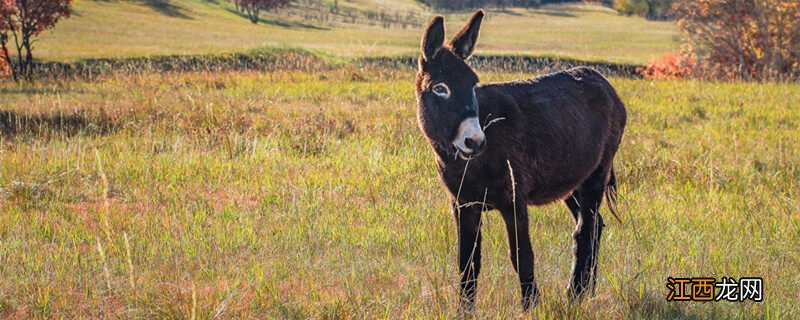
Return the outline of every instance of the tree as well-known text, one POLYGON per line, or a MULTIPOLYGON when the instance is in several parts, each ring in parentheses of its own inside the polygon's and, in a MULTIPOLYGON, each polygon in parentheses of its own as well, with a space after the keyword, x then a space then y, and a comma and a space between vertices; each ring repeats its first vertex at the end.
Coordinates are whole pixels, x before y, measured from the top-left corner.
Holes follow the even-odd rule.
POLYGON ((617 0, 615 3, 615 8, 621 13, 629 15, 637 15, 645 17, 652 20, 658 20, 666 18, 669 10, 673 1, 674 0, 617 0))
POLYGON ((697 57, 700 76, 710 78, 754 80, 800 79, 800 1, 796 0, 679 0, 673 7, 678 26, 682 30, 686 40, 684 51, 697 57))
POLYGON ((291 3, 293 0, 233 0, 237 10, 242 11, 250 20, 253 24, 257 24, 259 20, 259 16, 261 11, 266 11, 285 6, 291 3))
POLYGON ((0 0, 0 78, 5 77, 8 72, 8 64, 10 61, 7 48, 5 44, 7 43, 7 33, 2 30, 8 29, 6 26, 6 21, 3 17, 9 16, 13 11, 11 6, 5 0, 0 0))
POLYGON ((33 65, 33 46, 36 37, 44 31, 54 27, 59 20, 70 16, 71 12, 70 7, 72 0, 0 0, 0 49, 2 49, 2 56, 11 70, 13 78, 17 80, 21 77, 31 77, 33 65), (12 38, 16 56, 16 63, 13 59, 7 46, 12 38))

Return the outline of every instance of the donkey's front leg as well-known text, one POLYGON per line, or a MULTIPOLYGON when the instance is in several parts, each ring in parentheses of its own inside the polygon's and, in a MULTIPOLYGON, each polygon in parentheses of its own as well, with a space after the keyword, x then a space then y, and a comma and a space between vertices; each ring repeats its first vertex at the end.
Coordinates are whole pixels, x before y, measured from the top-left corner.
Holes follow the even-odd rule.
POLYGON ((481 265, 481 210, 479 206, 475 205, 459 208, 458 204, 454 204, 453 211, 458 225, 459 245, 459 260, 460 282, 460 307, 462 312, 470 312, 474 311, 476 286, 477 277, 480 271, 481 265))
POLYGON ((529 231, 527 206, 524 201, 517 200, 516 205, 510 205, 506 208, 501 208, 501 213, 505 222, 509 240, 511 261, 515 270, 518 274, 521 287, 523 309, 529 309, 531 305, 535 305, 538 301, 540 295, 534 277, 534 256, 530 240, 529 231))

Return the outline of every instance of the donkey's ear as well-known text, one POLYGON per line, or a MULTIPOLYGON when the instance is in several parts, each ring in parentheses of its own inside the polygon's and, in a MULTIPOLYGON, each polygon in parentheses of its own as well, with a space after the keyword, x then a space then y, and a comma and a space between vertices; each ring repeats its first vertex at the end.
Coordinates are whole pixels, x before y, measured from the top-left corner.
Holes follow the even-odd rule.
POLYGON ((441 16, 436 16, 430 23, 422 40, 422 47, 421 45, 423 59, 430 62, 439 50, 443 48, 444 42, 444 18, 441 16))
POLYGON ((478 37, 481 23, 484 16, 484 12, 482 9, 478 9, 473 16, 468 24, 458 33, 454 36, 450 43, 450 46, 455 54, 462 59, 466 59, 470 57, 474 50, 478 37))

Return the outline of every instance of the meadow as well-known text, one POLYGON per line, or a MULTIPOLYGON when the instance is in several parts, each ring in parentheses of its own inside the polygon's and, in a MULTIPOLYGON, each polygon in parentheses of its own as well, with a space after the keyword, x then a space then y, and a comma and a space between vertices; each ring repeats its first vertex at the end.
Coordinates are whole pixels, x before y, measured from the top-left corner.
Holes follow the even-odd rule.
MULTIPOLYGON (((181 54, 185 55, 212 54, 269 48, 300 48, 314 51, 320 54, 346 58, 384 56, 417 56, 419 44, 420 31, 435 13, 410 0, 383 1, 377 0, 339 1, 344 6, 363 11, 368 10, 402 14, 412 13, 420 25, 386 28, 366 24, 366 20, 358 20, 356 24, 329 23, 305 19, 302 12, 285 9, 263 15, 261 24, 254 25, 237 14, 229 1, 199 0, 105 1, 75 0, 73 17, 60 22, 54 30, 44 33, 36 46, 36 57, 48 61, 72 62, 92 58, 119 58, 181 54)), ((536 10, 516 9, 491 12, 483 26, 481 54, 543 55, 622 63, 645 63, 677 48, 673 40, 678 34, 670 22, 645 20, 641 18, 620 16, 614 10, 598 6, 571 5, 567 6, 546 6, 536 10)), ((463 25, 470 13, 446 13, 448 34, 452 34, 463 25)), ((322 5, 331 5, 332 1, 325 0, 322 5)))
MULTIPOLYGON (((279 71, 256 73, 194 73, 118 76, 92 82, 76 80, 1 86, 0 201, 0 318, 273 318, 449 318, 455 315, 457 302, 457 240, 444 189, 436 176, 433 154, 416 126, 412 71, 343 67, 319 72, 279 71)), ((617 160, 621 222, 609 218, 602 245, 597 295, 580 305, 570 306, 563 295, 571 262, 572 218, 561 203, 531 209, 531 228, 538 280, 543 291, 543 302, 528 315, 521 312, 515 274, 507 258, 507 242, 501 217, 495 211, 484 215, 484 268, 479 280, 477 315, 482 318, 553 317, 588 318, 753 318, 784 319, 797 317, 800 222, 798 208, 800 85, 657 81, 611 78, 629 108, 629 123, 617 160), (665 302, 669 277, 764 277, 764 302, 665 302)), ((532 75, 483 72, 482 81, 506 80, 532 75)))
MULTIPOLYGON (((264 62, 264 67, 217 69, 202 65, 185 72, 155 72, 151 69, 18 83, 0 81, 0 318, 289 318, 294 319, 451 318, 456 315, 458 282, 456 225, 435 168, 434 155, 416 125, 413 71, 407 67, 351 63, 360 58, 417 55, 421 27, 387 29, 370 25, 303 21, 294 10, 267 14, 257 26, 236 14, 227 1, 201 0, 149 1, 74 1, 74 15, 43 35, 34 52, 43 61, 69 63, 98 58, 143 58, 177 54, 180 61, 221 53, 266 52, 262 61, 247 56, 230 64, 264 62)), ((578 305, 568 305, 564 292, 571 263, 573 219, 562 203, 530 208, 536 278, 543 293, 541 304, 528 314, 521 311, 517 278, 510 263, 503 221, 496 211, 484 214, 483 267, 478 286, 477 318, 684 319, 790 319, 800 317, 800 214, 800 83, 726 83, 695 81, 658 81, 610 77, 628 109, 628 124, 615 165, 618 174, 620 222, 607 215, 595 296, 578 305), (764 277, 764 302, 667 302, 667 277, 764 277)), ((561 57, 640 65, 678 48, 673 23, 621 16, 600 6, 567 5, 489 12, 478 46, 478 54, 561 57)), ((435 14, 412 0, 341 0, 345 8, 414 11, 427 18, 435 14)), ((483 82, 535 77, 536 73, 495 69, 478 71, 483 82)), ((461 26, 469 13, 446 13, 448 35, 461 26)))

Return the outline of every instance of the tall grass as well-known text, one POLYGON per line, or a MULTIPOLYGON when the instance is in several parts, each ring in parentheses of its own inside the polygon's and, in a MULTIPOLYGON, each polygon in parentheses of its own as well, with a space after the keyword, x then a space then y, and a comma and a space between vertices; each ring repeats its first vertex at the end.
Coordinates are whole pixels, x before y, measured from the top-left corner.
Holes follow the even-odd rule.
MULTIPOLYGON (((314 73, 287 71, 111 76, 95 81, 60 81, 2 85, 0 162, 0 317, 247 318, 443 318, 455 315, 457 299, 456 231, 442 185, 436 176, 433 155, 416 127, 412 72, 383 69, 338 68, 314 73)), ((530 315, 521 315, 517 279, 509 262, 503 220, 493 211, 484 216, 484 267, 478 281, 478 317, 641 318, 795 318, 800 315, 797 271, 800 235, 798 212, 798 155, 800 88, 795 84, 727 84, 703 82, 650 81, 611 78, 629 109, 629 123, 617 160, 621 223, 609 219, 600 255, 598 288, 595 297, 577 306, 568 306, 564 293, 571 261, 572 218, 562 204, 531 208, 531 232, 542 302, 530 315), (670 276, 764 277, 764 303, 666 303, 666 278, 670 276)), ((519 74, 482 73, 484 82, 525 76, 519 74)))

